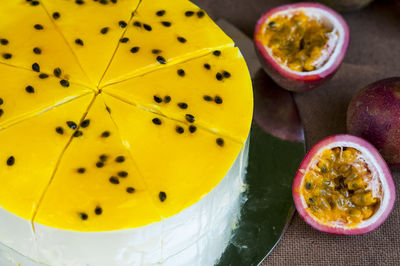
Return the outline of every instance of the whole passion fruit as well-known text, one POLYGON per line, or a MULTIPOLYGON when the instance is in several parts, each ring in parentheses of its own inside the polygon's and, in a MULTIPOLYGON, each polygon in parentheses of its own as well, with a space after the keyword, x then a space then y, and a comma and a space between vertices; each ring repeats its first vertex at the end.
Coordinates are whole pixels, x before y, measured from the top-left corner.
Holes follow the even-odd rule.
POLYGON ((347 131, 351 134, 359 136, 369 141, 378 149, 389 165, 394 170, 400 170, 400 77, 394 77, 375 82, 367 86, 356 94, 350 102, 347 113, 347 131))
POLYGON ((336 135, 324 139, 313 147, 307 154, 300 166, 296 175, 293 186, 293 196, 296 208, 301 217, 310 225, 316 229, 327 233, 347 235, 356 235, 369 232, 380 226, 386 219, 392 210, 395 200, 395 188, 391 174, 385 162, 377 150, 368 142, 358 137, 350 135, 336 135))
POLYGON ((315 3, 297 3, 276 7, 266 12, 258 21, 255 29, 254 38, 255 47, 264 69, 273 80, 282 87, 288 90, 295 91, 305 91, 310 90, 319 86, 325 81, 332 77, 342 63, 349 44, 349 30, 347 24, 341 16, 333 10, 323 5, 315 3))

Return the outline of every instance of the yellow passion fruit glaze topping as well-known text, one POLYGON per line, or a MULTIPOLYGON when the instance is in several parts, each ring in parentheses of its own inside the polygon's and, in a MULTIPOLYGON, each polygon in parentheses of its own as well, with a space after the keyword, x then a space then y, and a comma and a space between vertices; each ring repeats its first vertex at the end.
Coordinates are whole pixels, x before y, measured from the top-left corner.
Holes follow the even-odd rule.
POLYGON ((382 186, 379 179, 372 174, 367 164, 359 151, 353 148, 344 148, 337 147, 324 150, 314 161, 305 174, 300 192, 303 196, 310 214, 323 223, 332 223, 352 227, 369 218, 376 212, 382 199, 382 186))
POLYGON ((338 31, 325 19, 315 14, 309 14, 300 10, 283 13, 278 13, 268 19, 263 32, 263 43, 272 55, 280 64, 284 64, 290 69, 297 72, 308 72, 316 70, 323 66, 329 58, 335 47, 338 39, 338 31))

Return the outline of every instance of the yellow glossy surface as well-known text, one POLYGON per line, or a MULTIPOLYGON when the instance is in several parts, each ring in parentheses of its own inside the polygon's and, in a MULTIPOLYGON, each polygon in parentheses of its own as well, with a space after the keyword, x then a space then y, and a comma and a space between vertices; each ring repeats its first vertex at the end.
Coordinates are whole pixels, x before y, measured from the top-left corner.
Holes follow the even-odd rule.
POLYGON ((45 79, 39 78, 39 73, 24 69, 20 69, 2 64, 0 64, 0 79, 3 85, 0 91, 0 96, 2 104, 0 104, 0 129, 27 117, 35 115, 45 110, 50 107, 61 103, 92 91, 91 89, 87 88, 71 83, 68 88, 62 86, 59 79, 51 76, 45 79), (25 90, 27 86, 32 86, 34 91, 33 93, 29 93, 25 90))
POLYGON ((41 5, 33 6, 27 1, 23 0, 15 0, 11 1, 0 1, 0 16, 1 20, 0 27, 1 38, 9 42, 5 45, 0 43, 0 62, 28 69, 32 69, 32 63, 38 63, 41 71, 52 75, 55 68, 60 68, 62 72, 61 77, 67 79, 73 80, 83 84, 89 84, 88 79, 79 65, 75 57, 62 37, 57 30, 46 12, 41 5), (13 56, 8 60, 3 57, 5 53, 9 53, 13 56), (38 54, 33 52, 33 48, 39 48, 42 52, 38 54), (41 25, 44 29, 38 30, 33 27, 37 24, 41 25))
POLYGON ((102 96, 98 96, 84 120, 90 120, 88 127, 78 129, 83 132, 82 136, 74 138, 65 153, 55 174, 54 179, 47 191, 35 219, 36 222, 58 228, 85 231, 114 230, 142 226, 161 219, 154 206, 141 176, 138 172, 127 147, 123 145, 123 141, 120 137, 115 125, 106 109, 102 96), (117 156, 124 156, 125 161, 121 163, 116 162, 117 156), (110 183, 110 177, 115 177, 119 184, 110 183), (123 170, 129 175, 122 177, 117 174, 123 170), (106 130, 110 133, 110 137, 101 137, 106 130), (133 193, 126 192, 129 187, 136 189, 133 193), (101 215, 95 212, 97 206, 101 208, 101 215), (99 167, 95 164, 102 161, 105 166, 99 167), (87 220, 82 219, 83 212, 88 216, 87 220), (77 171, 81 168, 85 168, 84 174, 77 171), (103 155, 107 156, 106 161, 99 158, 103 155))
POLYGON ((125 43, 120 43, 110 67, 105 76, 102 85, 115 81, 124 79, 165 66, 161 64, 157 61, 157 56, 162 56, 167 63, 166 65, 205 54, 219 47, 233 46, 233 41, 221 31, 205 12, 190 2, 185 0, 176 0, 172 1, 162 0, 142 0, 128 27, 124 37, 130 40, 125 43), (140 48, 135 54, 130 51, 134 47, 140 48), (157 11, 166 11, 161 17, 157 15, 157 11), (145 30, 144 24, 151 26, 151 31, 145 30), (187 41, 183 42, 178 41, 178 37, 182 37, 187 41), (163 25, 162 22, 172 23, 169 27, 163 25), (190 16, 185 15, 188 11, 194 13, 190 16), (139 22, 141 26, 134 26, 134 22, 139 22), (159 50, 156 54, 152 50, 159 50))
POLYGON ((228 135, 242 143, 246 140, 249 130, 253 106, 253 102, 250 76, 243 74, 248 72, 245 61, 237 48, 231 48, 221 49, 221 54, 217 56, 211 54, 156 71, 116 84, 103 88, 104 92, 121 97, 130 102, 158 112, 181 121, 186 121, 186 114, 193 114, 197 124, 223 134, 228 135), (171 101, 158 103, 154 97, 165 99, 165 95, 171 97, 171 101), (178 103, 185 103, 189 106, 185 110, 179 107, 178 103), (222 75, 222 81, 215 78, 218 73, 222 75), (215 100, 216 95, 222 102, 217 104, 215 100), (204 96, 212 97, 210 101, 205 101, 204 96), (210 69, 204 68, 205 63, 209 65, 210 69), (224 74, 230 76, 224 78, 224 74))
POLYGON ((116 124, 125 143, 138 166, 140 172, 143 176, 153 200, 163 217, 168 217, 195 203, 215 187, 227 173, 240 151, 243 144, 234 142, 228 138, 219 136, 199 128, 193 133, 188 132, 189 123, 181 123, 143 110, 122 102, 110 96, 105 96, 106 105, 111 109, 111 115, 116 124), (162 190, 168 196, 164 202, 160 201, 159 194, 162 190), (221 138, 225 141, 223 147, 216 144, 216 138, 221 138), (155 118, 161 119, 161 125, 156 125, 151 121, 155 118), (181 135, 176 130, 177 126, 183 127, 184 131, 181 135))
POLYGON ((69 1, 63 0, 42 0, 43 4, 50 14, 56 12, 60 12, 60 18, 53 21, 59 29, 76 55, 80 63, 93 84, 97 86, 106 70, 109 63, 117 46, 118 42, 126 28, 120 27, 119 22, 122 21, 129 25, 131 14, 138 6, 139 0, 119 0, 114 4, 110 2, 107 4, 101 4, 100 1, 83 1, 85 4, 78 4, 73 0, 69 1), (105 27, 109 28, 106 34, 102 34, 101 31, 105 27), (76 44, 76 39, 82 39, 83 45, 76 44))
MULTIPOLYGON (((133 228, 160 221, 177 213, 197 202, 217 185, 227 173, 241 150, 249 132, 253 106, 251 82, 246 65, 238 49, 230 47, 234 44, 211 20, 202 10, 187 1, 143 0, 130 23, 131 14, 139 0, 118 0, 116 5, 109 0, 105 6, 98 1, 43 0, 37 7, 26 1, 19 0, 3 6, 17 6, 12 11, 17 17, 5 16, 6 23, 18 25, 14 32, 25 32, 25 24, 42 23, 45 29, 28 35, 31 39, 23 39, 24 34, 13 34, 27 45, 13 48, 25 58, 12 57, 16 67, 0 63, 0 79, 4 82, 0 94, 0 143, 3 147, 0 162, 5 162, 12 152, 17 160, 12 168, 0 166, 0 193, 0 206, 22 217, 47 226, 76 231, 106 231, 133 228), (36 41, 44 41, 42 55, 47 51, 51 56, 39 64, 41 68, 52 70, 54 60, 61 63, 62 77, 39 78, 39 73, 26 68, 32 67, 32 55, 27 52, 36 41), (88 74, 91 83, 71 71, 68 86, 61 86, 60 82, 76 57, 83 70, 77 64, 71 69, 88 74), (98 85, 118 45, 119 46, 106 80, 131 78, 106 87, 98 85), (136 42, 143 48, 136 59, 132 60, 122 46, 133 46, 136 42), (153 49, 161 49, 160 55, 167 59, 167 64, 154 63, 153 49), (132 25, 134 19, 152 26, 152 32, 132 25), (126 29, 129 41, 120 43, 120 38, 126 29), (129 23, 125 29, 118 24, 121 19, 129 23), (78 128, 76 132, 67 126, 66 121, 75 121, 69 126, 78 128), (82 38, 83 45, 75 44, 75 38, 82 38), (162 97, 164 103, 156 102, 154 96, 162 97), (177 40, 178 34, 187 40, 183 43, 177 40), (27 92, 26 86, 34 87, 34 92, 27 92), (85 116, 88 121, 82 125, 80 119, 85 116), (163 21, 171 21, 170 27, 164 26, 163 21), (122 163, 115 160, 120 156, 125 157, 122 163), (55 130, 61 126, 63 135, 55 130), (102 35, 101 30, 106 27, 108 31, 102 35), (94 91, 98 92, 93 103, 94 91), (55 11, 60 15, 53 19, 55 11), (139 73, 146 74, 133 79, 139 73), (90 84, 84 88, 81 83, 90 84), (171 99, 166 102, 167 94, 171 99)), ((3 46, 0 35, 0 49, 5 49, 15 41, 3 46)))
POLYGON ((308 210, 316 217, 324 222, 334 222, 350 226, 354 226, 362 221, 371 217, 379 205, 381 194, 381 186, 379 182, 378 194, 373 194, 372 190, 376 189, 373 180, 371 173, 361 156, 359 151, 352 148, 343 149, 337 148, 326 150, 322 153, 315 166, 306 173, 302 190, 302 194, 308 206, 308 210))
POLYGON ((315 62, 320 58, 329 38, 328 34, 332 32, 332 30, 314 18, 310 18, 302 12, 296 12, 290 16, 284 15, 276 16, 270 19, 264 30, 263 43, 272 50, 273 56, 281 62, 286 64, 290 69, 301 72, 313 71, 317 68, 315 62))
POLYGON ((26 219, 31 219, 36 209, 43 192, 50 181, 59 158, 67 145, 74 131, 66 126, 66 121, 80 121, 82 115, 86 110, 94 95, 90 94, 59 106, 45 112, 41 115, 14 125, 4 130, 0 130, 0 145, 1 149, 0 158, 0 206, 8 211, 26 219), (14 158, 14 164, 10 166, 6 163, 12 155, 14 158), (56 132, 56 127, 62 127, 64 133, 60 134, 56 132))

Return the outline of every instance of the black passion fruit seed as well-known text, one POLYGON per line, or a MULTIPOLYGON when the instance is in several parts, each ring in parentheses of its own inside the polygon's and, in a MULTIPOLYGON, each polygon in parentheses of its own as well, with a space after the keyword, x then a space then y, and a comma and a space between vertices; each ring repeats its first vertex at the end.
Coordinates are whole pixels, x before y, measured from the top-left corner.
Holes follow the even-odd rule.
POLYGON ((107 138, 112 134, 108 131, 104 131, 101 135, 102 138, 107 138))
POLYGON ((220 138, 217 138, 216 143, 217 141, 218 146, 222 146, 220 147, 224 146, 225 142, 224 143, 224 139, 220 138))
POLYGON ((180 126, 176 126, 176 131, 179 135, 180 134, 184 133, 184 128, 180 126))
POLYGON ((169 103, 171 101, 171 97, 167 95, 167 96, 164 97, 164 103, 169 103))
POLYGON ((217 145, 222 147, 223 145, 224 147, 224 140, 221 138, 217 138, 216 141, 217 145))
POLYGON ((136 46, 134 48, 133 46, 130 50, 131 53, 137 53, 138 52, 140 48, 136 46))
POLYGON ((69 81, 62 79, 61 81, 60 79, 60 84, 64 87, 69 87, 70 83, 69 85, 69 81))
POLYGON ((180 109, 187 109, 188 108, 188 104, 183 102, 181 102, 177 104, 180 109))
POLYGON ((192 11, 186 11, 185 14, 185 16, 190 17, 194 15, 194 12, 192 11))
POLYGON ((60 77, 62 73, 62 70, 60 68, 56 68, 53 70, 53 74, 57 77, 60 77))
POLYGON ((231 75, 229 72, 225 71, 223 71, 223 74, 222 72, 224 78, 228 78, 232 76, 231 75))
POLYGON ((60 13, 58 12, 54 12, 52 15, 53 19, 57 20, 58 19, 60 18, 60 13))
POLYGON ((2 45, 6 45, 10 42, 6 39, 2 38, 1 40, 0 38, 0 44, 2 45))
POLYGON ((221 54, 221 51, 217 50, 216 49, 213 53, 213 55, 218 56, 222 55, 221 54))
POLYGON ((151 26, 147 24, 143 24, 143 28, 148 31, 151 31, 152 29, 152 27, 151 26))
POLYGON ((194 133, 197 129, 197 127, 193 125, 190 125, 189 127, 189 131, 190 133, 194 133))
POLYGON ((6 162, 8 166, 11 166, 15 164, 15 157, 14 156, 10 156, 7 160, 7 162, 6 162))
POLYGON ((99 156, 100 161, 103 162, 107 161, 108 157, 107 155, 103 154, 99 156))
POLYGON ((38 63, 34 63, 33 65, 32 63, 32 70, 36 72, 40 72, 40 67, 38 63))
POLYGON ((73 136, 76 137, 81 137, 83 134, 83 132, 78 130, 79 131, 74 132, 73 136))
POLYGON ((42 25, 38 24, 35 24, 34 27, 36 30, 43 30, 44 29, 42 25))
POLYGON ((61 135, 65 134, 64 133, 64 131, 62 127, 57 127, 56 130, 57 133, 61 135))
POLYGON ((135 189, 132 187, 127 187, 126 189, 127 193, 131 194, 134 193, 135 189))
POLYGON ((122 21, 118 21, 120 22, 118 23, 121 28, 125 28, 127 25, 127 23, 126 22, 121 20, 122 21))
POLYGON ((185 71, 182 69, 178 69, 177 72, 178 75, 182 77, 185 76, 185 71))
POLYGON ((183 37, 177 37, 177 40, 182 43, 186 43, 188 41, 183 37))
POLYGON ((167 63, 164 57, 160 56, 156 56, 158 57, 156 58, 159 63, 162 64, 166 64, 167 63))
POLYGON ((159 198, 161 202, 164 202, 166 200, 167 196, 165 192, 161 191, 160 193, 159 191, 159 198))
POLYGON ((105 27, 101 29, 100 32, 101 34, 105 34, 109 31, 109 27, 105 27))
POLYGON ((101 207, 97 206, 95 209, 95 214, 97 215, 101 215, 103 211, 101 207))
POLYGON ((223 102, 222 98, 219 96, 215 96, 214 100, 216 104, 222 104, 223 102))
POLYGON ((119 173, 118 171, 118 176, 122 178, 126 178, 128 176, 128 172, 124 171, 120 171, 119 173))
POLYGON ((88 215, 85 213, 80 213, 78 214, 81 219, 83 220, 87 220, 88 219, 88 215))
POLYGON ((156 125, 161 125, 162 123, 162 122, 159 118, 156 118, 152 119, 152 122, 156 125))
POLYGON ((155 95, 154 94, 153 98, 156 103, 161 103, 163 101, 162 98, 155 95))
POLYGON ((190 114, 186 114, 185 116, 186 120, 190 123, 193 123, 195 121, 195 117, 194 116, 190 114))
POLYGON ((160 10, 156 12, 156 15, 162 17, 160 16, 164 16, 166 12, 165 10, 160 10))
POLYGON ((77 171, 78 173, 82 174, 86 172, 86 169, 82 167, 80 168, 78 168, 77 171))
POLYGON ((121 163, 125 161, 125 157, 123 156, 120 156, 116 157, 115 161, 118 163, 121 163))
POLYGON ((77 124, 75 122, 71 121, 67 121, 66 123, 68 127, 74 130, 77 128, 77 124))
POLYGON ((81 127, 83 128, 87 128, 90 124, 90 119, 87 119, 81 122, 81 127))
POLYGON ((82 40, 78 38, 75 40, 75 43, 80 46, 84 46, 84 44, 83 40, 82 40))
POLYGON ((35 54, 39 54, 38 55, 42 53, 42 50, 40 48, 36 47, 34 49, 33 47, 33 51, 35 54))
POLYGON ((198 18, 201 18, 205 16, 205 12, 203 11, 198 11, 197 14, 198 18))
POLYGON ((35 91, 33 87, 29 85, 25 88, 25 91, 28 93, 34 93, 35 91))
POLYGON ((12 58, 12 54, 8 53, 5 53, 1 56, 5 59, 11 59, 12 58))
POLYGON ((203 96, 203 99, 206 101, 213 101, 213 98, 211 96, 207 95, 203 96))

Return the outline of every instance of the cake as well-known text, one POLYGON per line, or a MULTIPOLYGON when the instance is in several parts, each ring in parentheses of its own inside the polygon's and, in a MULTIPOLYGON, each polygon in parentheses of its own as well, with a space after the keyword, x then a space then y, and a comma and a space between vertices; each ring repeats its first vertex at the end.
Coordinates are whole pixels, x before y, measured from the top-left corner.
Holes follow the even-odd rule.
MULTIPOLYGON (((50 265, 213 265, 224 251, 240 208, 240 196, 244 181, 253 104, 251 81, 243 56, 230 38, 224 34, 200 8, 185 0, 17 0, 0 2, 0 78, 2 85, 0 92, 0 181, 0 244, 35 262, 50 265)), ((18 257, 0 253, 18 263, 18 257)))

